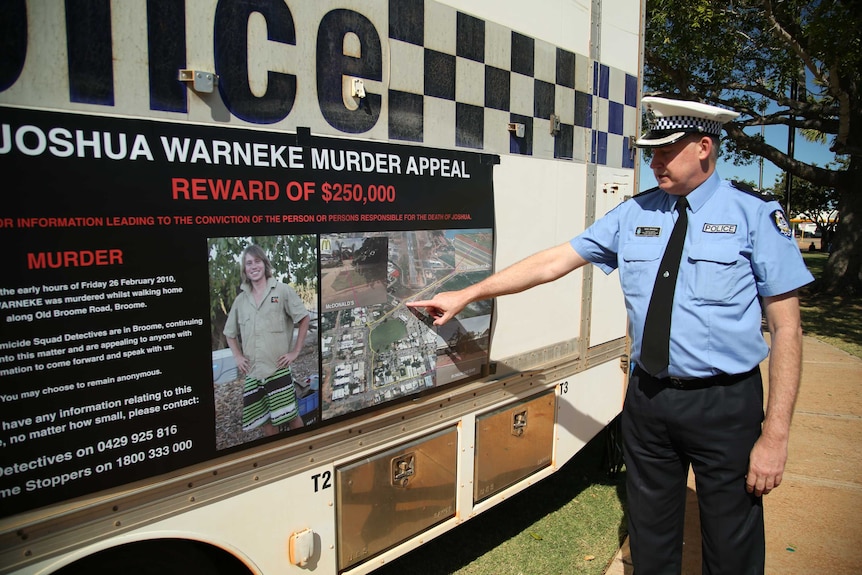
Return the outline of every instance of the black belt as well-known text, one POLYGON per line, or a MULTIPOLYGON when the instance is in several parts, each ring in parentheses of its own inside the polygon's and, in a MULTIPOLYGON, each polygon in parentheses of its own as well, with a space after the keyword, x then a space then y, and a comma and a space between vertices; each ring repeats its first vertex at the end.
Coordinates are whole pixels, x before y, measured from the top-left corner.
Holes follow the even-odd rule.
POLYGON ((657 378, 651 375, 638 365, 636 365, 634 371, 638 376, 648 378, 653 380, 665 387, 684 390, 692 390, 703 389, 715 386, 726 386, 731 385, 755 375, 759 370, 759 365, 748 372, 739 374, 720 374, 704 378, 685 378, 673 377, 657 378))

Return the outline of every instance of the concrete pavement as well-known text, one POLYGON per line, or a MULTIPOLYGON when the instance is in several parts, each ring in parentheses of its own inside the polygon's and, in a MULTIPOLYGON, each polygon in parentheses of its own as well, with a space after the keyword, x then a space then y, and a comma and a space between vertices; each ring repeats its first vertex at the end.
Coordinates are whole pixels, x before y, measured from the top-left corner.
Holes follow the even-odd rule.
MULTIPOLYGON (((803 367, 802 382, 791 430, 789 458, 782 484, 764 499, 766 534, 766 574, 771 575, 809 575, 813 574, 854 575, 862 572, 862 424, 862 360, 806 335, 803 342, 803 367)), ((690 474, 687 501, 683 575, 701 575, 700 530, 694 481, 690 474)), ((604 575, 633 575, 627 540, 606 571, 604 575)), ((763 362, 764 381, 768 376, 768 365, 763 362)))

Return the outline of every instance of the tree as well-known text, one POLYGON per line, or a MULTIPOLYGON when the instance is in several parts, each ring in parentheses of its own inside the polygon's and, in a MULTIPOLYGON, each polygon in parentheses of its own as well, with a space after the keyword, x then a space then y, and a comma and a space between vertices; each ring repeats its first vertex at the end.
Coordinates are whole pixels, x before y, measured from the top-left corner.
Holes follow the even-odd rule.
POLYGON ((862 3, 854 0, 647 0, 645 51, 645 85, 650 92, 700 101, 731 108, 741 113, 740 117, 724 126, 727 137, 724 149, 736 163, 748 163, 758 156, 770 161, 787 173, 811 183, 817 189, 835 190, 841 222, 835 235, 822 286, 830 293, 857 294, 862 292, 862 35, 862 3), (786 125, 790 129, 800 129, 806 137, 830 142, 832 152, 846 160, 834 167, 819 167, 767 144, 759 134, 744 131, 762 125, 786 125))

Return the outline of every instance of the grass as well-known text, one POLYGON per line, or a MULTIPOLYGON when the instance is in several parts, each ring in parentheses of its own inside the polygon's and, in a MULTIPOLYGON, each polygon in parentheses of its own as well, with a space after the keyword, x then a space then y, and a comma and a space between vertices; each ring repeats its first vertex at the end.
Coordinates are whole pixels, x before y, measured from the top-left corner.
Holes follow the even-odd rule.
MULTIPOLYGON (((862 358, 862 302, 857 298, 824 295, 817 292, 817 281, 810 287, 800 291, 800 302, 803 330, 804 334, 816 338, 858 357, 862 358)), ((803 257, 809 269, 816 279, 822 278, 828 254, 820 252, 804 252, 803 257)))
POLYGON ((376 571, 374 575, 441 575, 446 574, 469 575, 602 575, 625 538, 624 511, 623 506, 625 473, 609 474, 608 469, 608 430, 593 439, 587 446, 557 472, 526 490, 376 571))

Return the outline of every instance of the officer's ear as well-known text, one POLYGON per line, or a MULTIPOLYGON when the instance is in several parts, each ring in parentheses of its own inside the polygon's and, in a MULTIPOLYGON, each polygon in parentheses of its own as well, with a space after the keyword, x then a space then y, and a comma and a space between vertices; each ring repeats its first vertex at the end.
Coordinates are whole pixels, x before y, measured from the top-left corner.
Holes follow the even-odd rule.
POLYGON ((696 143, 698 148, 697 150, 698 158, 701 162, 707 162, 714 154, 717 151, 715 147, 716 143, 709 135, 701 135, 696 143))

